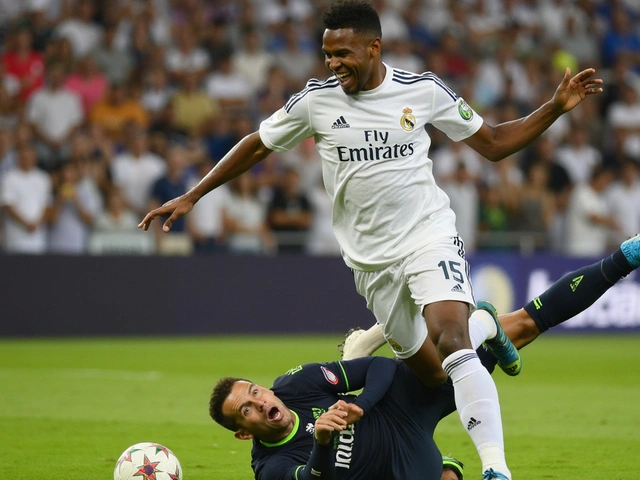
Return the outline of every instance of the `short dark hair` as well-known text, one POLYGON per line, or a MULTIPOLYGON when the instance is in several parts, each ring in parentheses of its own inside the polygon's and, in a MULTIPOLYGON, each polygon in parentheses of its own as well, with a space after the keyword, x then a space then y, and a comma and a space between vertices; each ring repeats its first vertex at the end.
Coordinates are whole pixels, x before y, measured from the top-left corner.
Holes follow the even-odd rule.
POLYGON ((223 414, 222 409, 223 404, 231 392, 232 389, 236 382, 241 381, 249 381, 245 379, 234 377, 224 377, 218 381, 213 390, 209 403, 209 413, 212 419, 223 427, 235 432, 241 427, 235 422, 235 420, 223 414))
POLYGON ((326 8, 322 14, 322 18, 325 28, 331 30, 350 28, 357 34, 367 34, 375 38, 382 38, 382 31, 380 21, 378 14, 372 5, 368 1, 362 0, 341 0, 326 8))

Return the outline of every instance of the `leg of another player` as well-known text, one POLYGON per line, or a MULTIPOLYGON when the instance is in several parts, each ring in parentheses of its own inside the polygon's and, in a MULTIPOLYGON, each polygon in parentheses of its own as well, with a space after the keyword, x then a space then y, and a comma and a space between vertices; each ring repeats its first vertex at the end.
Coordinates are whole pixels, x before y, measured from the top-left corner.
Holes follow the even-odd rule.
MULTIPOLYGON (((436 348, 443 369, 453 382, 455 402, 460 418, 476 447, 483 465, 483 472, 492 469, 508 478, 512 478, 506 464, 500 408, 497 389, 489 372, 485 369, 472 346, 469 334, 469 307, 466 303, 454 301, 442 301, 427 305, 422 312, 428 327, 429 336, 436 348)), ((411 357, 404 362, 416 372, 423 367, 416 363, 419 359, 411 357)))
MULTIPOLYGON (((569 319, 588 308, 613 285, 640 266, 640 236, 636 236, 624 242, 621 247, 611 255, 592 265, 570 272, 555 282, 552 286, 522 309, 499 316, 500 323, 511 340, 518 349, 522 348, 532 342, 543 332, 569 319)), ((344 348, 344 359, 351 359, 371 355, 385 343, 380 326, 377 324, 350 339, 346 338, 344 348)))
POLYGON ((500 322, 509 337, 518 349, 522 348, 530 343, 542 333, 560 324, 587 309, 610 288, 640 265, 640 236, 636 236, 622 243, 621 247, 611 255, 591 265, 580 268, 565 275, 539 296, 519 310, 499 317, 500 322))

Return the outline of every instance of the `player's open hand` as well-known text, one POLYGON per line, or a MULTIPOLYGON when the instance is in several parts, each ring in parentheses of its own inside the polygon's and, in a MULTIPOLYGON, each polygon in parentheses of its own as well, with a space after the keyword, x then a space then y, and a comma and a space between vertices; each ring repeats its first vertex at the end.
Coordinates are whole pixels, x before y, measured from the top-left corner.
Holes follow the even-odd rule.
POLYGON ((331 440, 334 432, 339 432, 345 429, 348 424, 346 420, 347 412, 343 410, 335 408, 336 409, 330 409, 318 418, 315 423, 315 433, 314 433, 316 441, 321 445, 327 445, 331 440))
POLYGON ((595 73, 595 69, 591 68, 586 69, 571 78, 571 68, 567 68, 564 76, 553 97, 553 104, 563 113, 570 111, 589 95, 599 94, 603 92, 602 86, 604 80, 591 77, 595 73))
POLYGON ((146 232, 156 216, 168 216, 169 218, 165 222, 163 226, 163 231, 168 232, 171 228, 172 224, 179 218, 190 212, 193 207, 194 203, 186 194, 179 197, 172 199, 161 206, 149 212, 138 226, 138 228, 143 228, 146 232))

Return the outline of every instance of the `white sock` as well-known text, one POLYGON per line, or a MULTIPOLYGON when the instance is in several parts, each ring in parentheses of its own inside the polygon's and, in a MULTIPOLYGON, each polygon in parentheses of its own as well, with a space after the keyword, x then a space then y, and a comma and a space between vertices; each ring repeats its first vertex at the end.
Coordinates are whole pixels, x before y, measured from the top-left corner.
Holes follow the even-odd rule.
POLYGON ((506 465, 501 417, 497 389, 489 373, 482 365, 475 351, 470 349, 463 349, 452 354, 444 360, 443 367, 445 371, 453 381, 455 402, 462 424, 469 434, 476 447, 482 462, 482 471, 492 468, 511 479, 511 474, 506 465))
POLYGON ((488 339, 494 338, 497 334, 497 327, 490 313, 482 309, 476 309, 471 315, 469 319, 469 332, 473 350, 477 349, 482 343, 488 339))
POLYGON ((354 331, 345 341, 342 359, 347 360, 373 355, 376 350, 386 343, 380 325, 376 323, 370 329, 363 331, 354 331))

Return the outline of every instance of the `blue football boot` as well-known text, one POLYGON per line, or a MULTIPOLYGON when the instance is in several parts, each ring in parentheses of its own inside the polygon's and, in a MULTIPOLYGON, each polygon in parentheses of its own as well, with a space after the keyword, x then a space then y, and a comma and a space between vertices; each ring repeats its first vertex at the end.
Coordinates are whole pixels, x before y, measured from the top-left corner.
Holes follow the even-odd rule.
POLYGON ((520 354, 504 331, 498 319, 498 315, 494 306, 489 301, 479 301, 476 308, 484 310, 491 314, 497 328, 497 333, 495 337, 485 341, 485 345, 496 359, 499 367, 509 376, 516 376, 521 372, 522 366, 522 360, 520 354))
POLYGON ((491 468, 487 470, 483 473, 483 475, 482 480, 489 480, 493 479, 502 480, 510 480, 508 477, 501 473, 495 471, 491 468))
POLYGON ((620 248, 625 256, 630 265, 634 268, 638 268, 640 265, 640 233, 622 243, 620 248))

